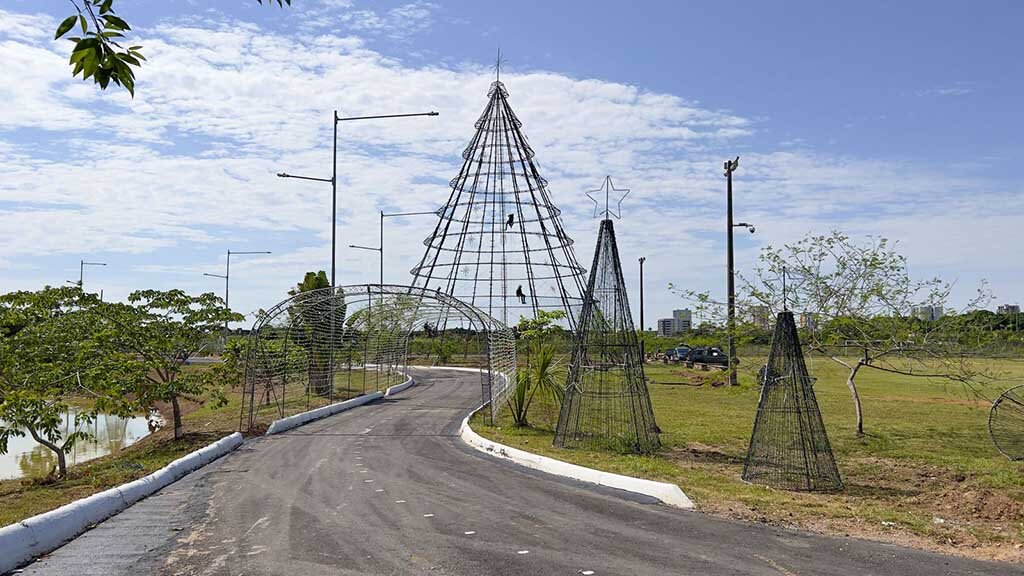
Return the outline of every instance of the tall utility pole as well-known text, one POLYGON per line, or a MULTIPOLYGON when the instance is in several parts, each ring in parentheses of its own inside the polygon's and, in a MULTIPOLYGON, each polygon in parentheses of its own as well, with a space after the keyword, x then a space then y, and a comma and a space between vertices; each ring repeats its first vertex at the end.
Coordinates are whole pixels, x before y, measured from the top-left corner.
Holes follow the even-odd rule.
MULTIPOLYGON (((230 268, 230 260, 232 255, 244 255, 267 254, 271 254, 271 251, 233 251, 229 249, 227 252, 225 274, 221 275, 220 274, 204 273, 204 276, 219 278, 225 280, 225 289, 224 298, 225 308, 229 309, 229 290, 230 268)), ((225 321, 224 332, 224 342, 226 346, 229 330, 228 321, 225 321)))
POLYGON ((727 288, 728 293, 727 314, 728 363, 729 373, 729 384, 733 386, 737 385, 737 366, 735 346, 735 297, 734 274, 733 214, 733 172, 738 168, 739 156, 734 160, 725 162, 724 167, 727 180, 727 261, 728 275, 727 288))
POLYGON ((313 177, 292 175, 284 172, 278 173, 277 176, 283 178, 292 178, 330 183, 332 187, 332 224, 331 247, 331 286, 336 288, 336 243, 337 221, 337 134, 339 122, 376 119, 399 118, 425 116, 438 116, 438 112, 434 111, 423 113, 381 115, 348 117, 339 117, 336 110, 333 113, 333 140, 332 175, 330 179, 313 177))
POLYGON ((640 282, 639 287, 639 300, 640 322, 640 329, 641 333, 645 330, 644 313, 644 264, 646 260, 646 257, 639 257, 639 270, 640 274, 639 278, 640 282))
POLYGON ((727 333, 728 345, 729 379, 730 385, 737 385, 737 362, 735 346, 735 333, 736 329, 735 316, 734 254, 734 248, 733 229, 737 227, 746 228, 752 235, 755 231, 755 227, 747 222, 733 223, 733 173, 738 167, 739 159, 738 155, 735 159, 724 163, 725 175, 727 179, 727 261, 728 275, 727 333))

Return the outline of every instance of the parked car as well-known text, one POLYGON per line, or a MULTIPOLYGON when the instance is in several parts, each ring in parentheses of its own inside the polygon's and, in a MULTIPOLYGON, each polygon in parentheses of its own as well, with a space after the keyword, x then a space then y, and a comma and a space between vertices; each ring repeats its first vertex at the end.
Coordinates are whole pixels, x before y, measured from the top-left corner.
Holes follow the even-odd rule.
POLYGON ((662 357, 667 361, 679 362, 685 359, 691 348, 687 346, 679 346, 679 347, 667 349, 662 353, 662 357))
POLYGON ((728 357, 722 350, 716 347, 698 347, 690 350, 686 357, 686 361, 701 364, 724 365, 728 365, 728 357))

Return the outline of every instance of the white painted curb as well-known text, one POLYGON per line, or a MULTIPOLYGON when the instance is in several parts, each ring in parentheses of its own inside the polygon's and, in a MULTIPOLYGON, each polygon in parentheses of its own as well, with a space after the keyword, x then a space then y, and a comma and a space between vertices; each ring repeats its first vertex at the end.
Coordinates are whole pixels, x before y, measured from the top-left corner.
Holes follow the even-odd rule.
POLYGON ((37 515, 17 523, 0 528, 0 574, 10 571, 37 556, 53 551, 94 525, 114 515, 195 470, 232 451, 243 443, 242 435, 237 432, 176 460, 150 475, 76 501, 46 513, 37 515))
POLYGON ((401 392, 416 384, 414 380, 411 376, 407 376, 407 380, 401 384, 390 387, 386 390, 384 396, 389 397, 393 395, 401 392))
POLYGON ((267 436, 283 432, 316 420, 330 416, 373 401, 383 397, 385 393, 379 392, 372 392, 344 401, 273 421, 265 434, 267 436))
POLYGON ((691 499, 675 484, 646 480, 597 470, 564 462, 503 445, 481 437, 469 425, 469 419, 477 410, 473 410, 462 422, 460 429, 460 436, 463 441, 474 448, 489 455, 510 461, 519 465, 551 474, 654 497, 666 505, 686 509, 695 508, 691 499))

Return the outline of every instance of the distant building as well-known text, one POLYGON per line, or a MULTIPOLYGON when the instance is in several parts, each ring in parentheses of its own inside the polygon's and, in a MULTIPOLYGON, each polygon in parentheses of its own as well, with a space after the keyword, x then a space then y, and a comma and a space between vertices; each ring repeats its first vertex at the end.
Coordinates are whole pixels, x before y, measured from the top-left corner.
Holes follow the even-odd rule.
POLYGON ((942 306, 922 305, 920 306, 914 306, 911 311, 912 316, 913 316, 924 321, 936 321, 944 315, 942 306))
POLYGON ((755 305, 749 307, 749 317, 752 324, 761 329, 770 329, 770 312, 768 307, 763 305, 755 305))
POLYGON ((1015 304, 1005 304, 997 307, 997 314, 1014 315, 1020 313, 1020 306, 1015 304))
POLYGON ((657 334, 660 336, 674 336, 692 329, 692 313, 689 309, 673 310, 673 317, 661 319, 657 320, 657 334))
POLYGON ((800 315, 799 323, 801 327, 807 330, 813 331, 817 330, 819 326, 817 314, 811 313, 805 313, 800 315))
POLYGON ((692 329, 692 312, 688 309, 683 309, 681 310, 673 310, 673 318, 676 323, 675 327, 677 332, 683 332, 692 329))
POLYGON ((665 337, 677 335, 676 324, 676 320, 673 318, 666 318, 657 320, 657 335, 665 337))

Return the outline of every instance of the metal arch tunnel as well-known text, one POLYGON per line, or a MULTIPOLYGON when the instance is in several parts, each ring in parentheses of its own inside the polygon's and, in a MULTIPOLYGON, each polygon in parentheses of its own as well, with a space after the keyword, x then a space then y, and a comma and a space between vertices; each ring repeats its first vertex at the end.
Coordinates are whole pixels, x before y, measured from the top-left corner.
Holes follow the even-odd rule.
POLYGON ((363 382, 361 393, 367 392, 367 374, 371 375, 372 392, 396 383, 408 373, 410 348, 413 335, 419 331, 439 332, 442 343, 447 329, 457 328, 474 335, 478 345, 482 405, 490 405, 492 418, 516 372, 516 353, 514 333, 506 325, 473 305, 440 291, 404 285, 356 284, 296 293, 260 314, 253 325, 246 343, 240 430, 253 432, 270 418, 278 418, 344 399, 357 391, 339 385, 345 378, 350 385, 356 371, 363 382))

